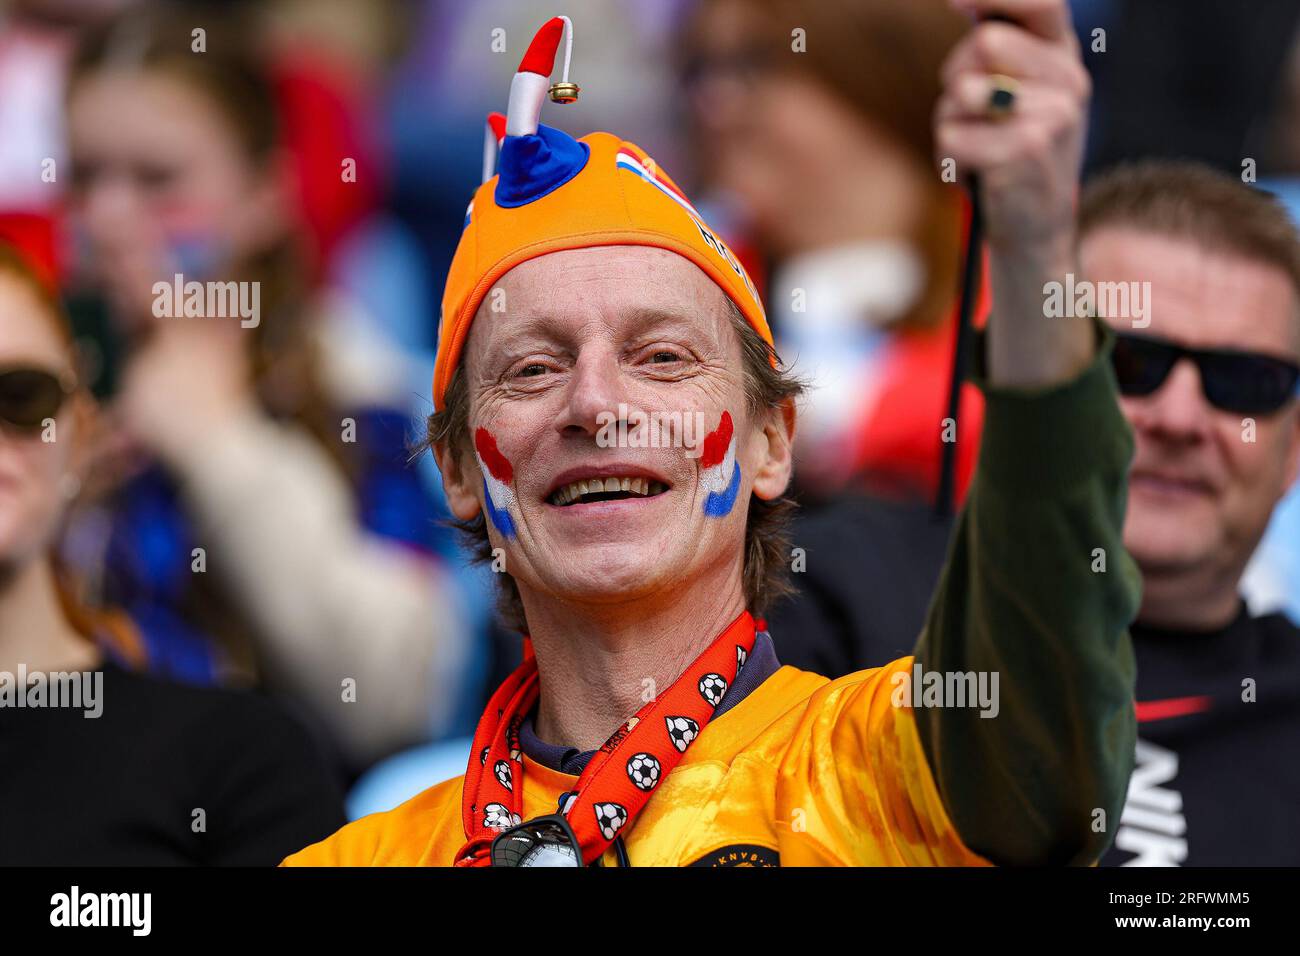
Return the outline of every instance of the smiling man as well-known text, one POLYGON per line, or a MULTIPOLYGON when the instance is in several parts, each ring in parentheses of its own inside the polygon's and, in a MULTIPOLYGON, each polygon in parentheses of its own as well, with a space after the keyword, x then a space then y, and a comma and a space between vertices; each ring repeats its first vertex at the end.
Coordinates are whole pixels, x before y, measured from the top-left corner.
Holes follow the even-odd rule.
POLYGON ((940 154, 981 179, 995 304, 978 374, 988 402, 981 464, 915 656, 834 681, 780 665, 759 615, 780 590, 789 552, 781 535, 799 388, 776 363, 763 307, 744 271, 671 180, 636 146, 604 132, 576 140, 536 122, 566 23, 558 17, 539 33, 513 82, 497 172, 474 195, 445 294, 430 432, 450 504, 484 554, 503 559, 502 609, 528 635, 522 665, 495 694, 481 719, 465 776, 435 786, 396 809, 362 819, 285 861, 297 865, 955 865, 1094 862, 1107 845, 1133 759, 1132 657, 1125 628, 1137 606, 1136 573, 1119 542, 1131 437, 1117 409, 1105 330, 1092 319, 1045 319, 1040 288, 1074 270, 1073 207, 1089 88, 1063 0, 968 0, 962 8, 1015 20, 977 25, 949 60, 936 120, 940 154), (696 448, 644 441, 606 448, 603 425, 618 410, 703 416, 708 432, 696 448), (1000 707, 965 690, 999 687, 1000 707))
POLYGON ((1123 540, 1143 574, 1144 596, 1132 637, 1139 668, 1137 769, 1109 862, 1131 865, 1300 865, 1300 820, 1295 813, 1300 767, 1292 757, 1300 747, 1300 628, 1281 614, 1251 615, 1241 598, 1240 581, 1275 508, 1300 471, 1300 235, 1279 201, 1214 170, 1192 164, 1153 161, 1114 170, 1091 183, 1080 204, 1081 268, 1090 282, 1148 282, 1153 296, 1150 326, 1123 315, 1108 316, 1118 335, 1114 356, 1124 413, 1137 439, 1123 540))

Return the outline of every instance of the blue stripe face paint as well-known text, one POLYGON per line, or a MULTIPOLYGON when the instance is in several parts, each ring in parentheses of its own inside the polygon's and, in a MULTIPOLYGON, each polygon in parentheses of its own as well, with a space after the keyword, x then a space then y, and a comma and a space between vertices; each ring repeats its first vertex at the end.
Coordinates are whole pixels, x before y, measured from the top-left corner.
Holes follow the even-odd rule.
POLYGON ((475 433, 475 451, 484 479, 484 500, 490 519, 501 535, 513 538, 516 532, 510 509, 517 503, 511 486, 514 468, 498 448, 495 438, 485 428, 478 428, 475 433))
POLYGON ((710 492, 706 497, 704 504, 704 515, 711 517, 723 517, 730 513, 737 499, 741 481, 741 469, 738 463, 734 463, 731 482, 723 492, 710 492))
POLYGON ((511 538, 515 536, 516 532, 513 520, 507 508, 497 506, 494 500, 486 477, 484 483, 484 497, 490 519, 500 534, 506 537, 511 538))

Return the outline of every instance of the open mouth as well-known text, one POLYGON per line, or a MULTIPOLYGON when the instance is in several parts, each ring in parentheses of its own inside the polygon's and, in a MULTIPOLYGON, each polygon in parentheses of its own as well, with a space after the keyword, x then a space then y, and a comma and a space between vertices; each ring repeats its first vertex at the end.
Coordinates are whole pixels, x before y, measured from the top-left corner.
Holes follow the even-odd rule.
POLYGON ((651 498, 666 492, 669 486, 663 482, 643 477, 617 477, 612 476, 570 482, 561 486, 551 493, 547 499, 550 504, 565 507, 573 505, 638 498, 651 498))

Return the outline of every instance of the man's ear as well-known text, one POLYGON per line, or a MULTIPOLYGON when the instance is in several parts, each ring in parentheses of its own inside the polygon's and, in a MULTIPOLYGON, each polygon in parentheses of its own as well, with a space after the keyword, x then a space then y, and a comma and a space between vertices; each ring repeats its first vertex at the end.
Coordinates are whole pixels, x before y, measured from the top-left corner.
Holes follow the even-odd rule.
POLYGON ((433 444, 433 451, 441 476, 445 495, 452 514, 461 521, 469 521, 481 512, 482 504, 478 492, 482 484, 482 478, 476 466, 472 470, 462 468, 460 458, 446 441, 433 444))
POLYGON ((793 472, 793 447, 796 425, 796 411, 794 399, 787 399, 777 408, 769 409, 763 429, 762 456, 754 472, 753 492, 759 499, 771 501, 779 498, 788 488, 793 472))

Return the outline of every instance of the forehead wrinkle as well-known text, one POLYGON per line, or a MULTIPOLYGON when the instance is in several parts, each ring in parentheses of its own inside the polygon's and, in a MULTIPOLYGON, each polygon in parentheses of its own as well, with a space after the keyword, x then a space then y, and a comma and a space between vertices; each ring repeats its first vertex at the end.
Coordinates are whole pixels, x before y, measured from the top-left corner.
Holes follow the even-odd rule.
POLYGON ((684 333, 705 332, 712 343, 716 343, 718 327, 716 316, 711 316, 715 321, 699 322, 691 315, 678 309, 653 306, 634 306, 622 313, 623 323, 628 332, 635 333, 650 331, 659 331, 684 333))
MULTIPOLYGON (((631 337, 651 332, 675 333, 686 339, 715 349, 720 347, 718 315, 710 316, 714 321, 700 322, 681 310, 651 305, 632 304, 628 307, 599 308, 596 313, 579 319, 577 324, 549 309, 539 309, 511 322, 509 330, 494 324, 482 346, 496 354, 513 351, 515 346, 532 343, 555 343, 576 351, 580 344, 596 335, 631 337), (496 338, 505 338, 500 347, 492 348, 496 338), (705 343, 697 342, 703 336, 705 343)), ((489 312, 478 320, 491 323, 493 318, 503 317, 489 312)))
POLYGON ((590 337, 593 323, 608 337, 640 333, 657 323, 706 353, 728 352, 729 344, 725 330, 731 328, 725 293, 693 263, 670 252, 648 247, 605 247, 553 253, 521 264, 501 278, 495 287, 506 294, 507 313, 491 312, 492 292, 485 299, 470 331, 465 357, 476 353, 484 366, 486 358, 506 354, 517 355, 530 337, 537 342, 557 343, 574 352, 590 337), (484 321, 513 313, 507 329, 495 323, 486 337, 479 327, 484 321), (608 296, 592 290, 612 286, 608 296), (539 264, 555 256, 549 269, 539 264))

